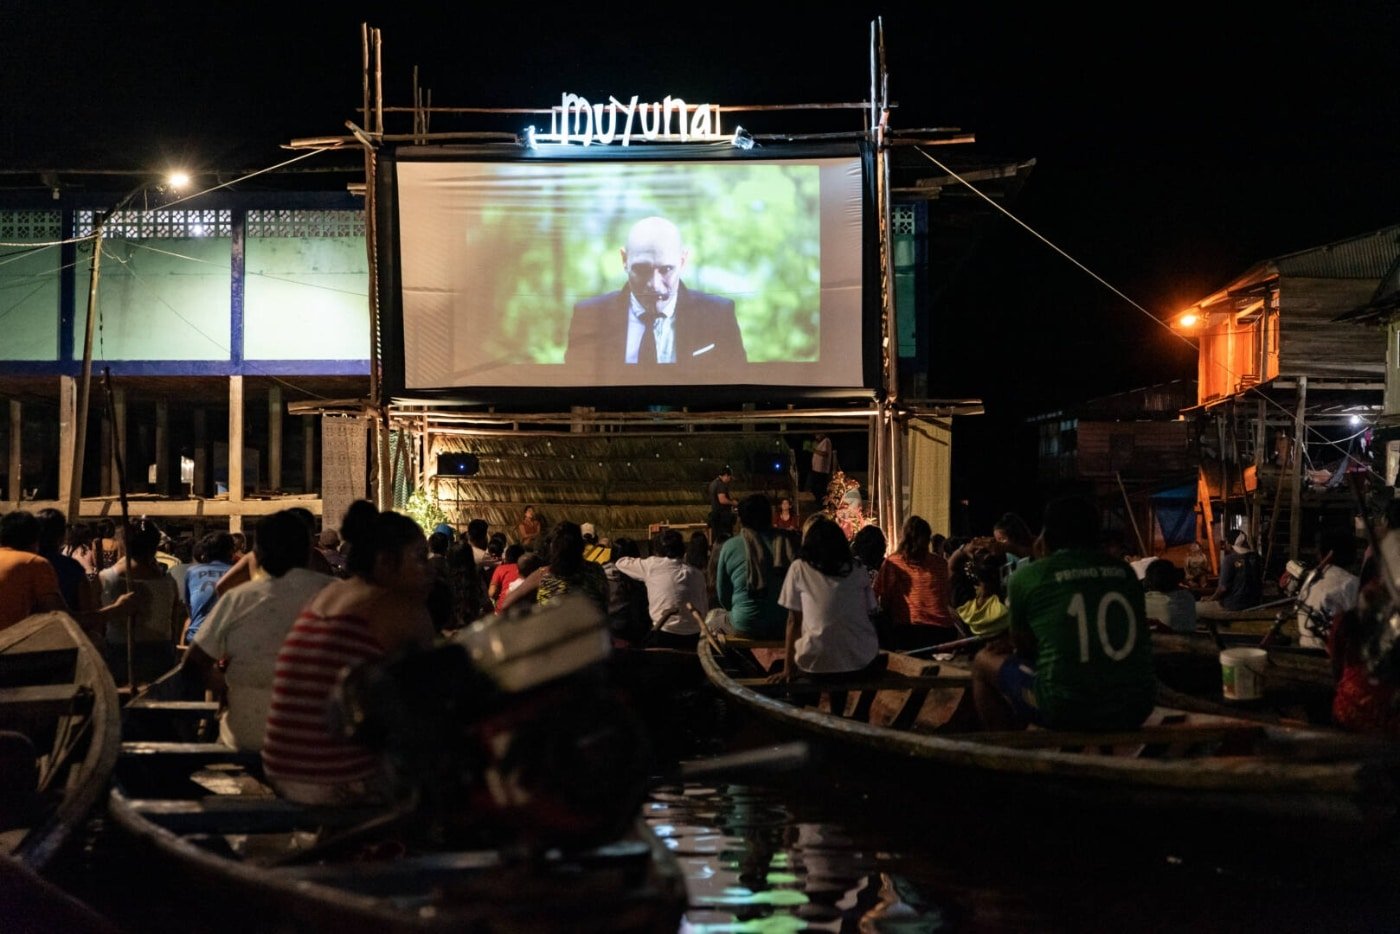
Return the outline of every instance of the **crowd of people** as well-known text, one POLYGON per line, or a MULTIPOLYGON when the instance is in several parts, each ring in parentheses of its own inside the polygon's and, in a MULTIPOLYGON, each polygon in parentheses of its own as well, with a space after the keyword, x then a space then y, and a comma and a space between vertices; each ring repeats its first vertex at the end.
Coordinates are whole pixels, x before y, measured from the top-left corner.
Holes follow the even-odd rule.
MULTIPOLYGON (((13 511, 0 518, 0 630, 35 612, 67 610, 102 649, 118 683, 145 684, 180 663, 222 701, 221 741, 262 755, 267 777, 286 798, 319 805, 371 799, 385 792, 377 759, 368 749, 326 729, 324 708, 341 667, 420 647, 486 616, 516 614, 572 594, 593 602, 619 645, 693 650, 705 624, 783 648, 775 679, 836 683, 880 673, 888 650, 976 645, 971 698, 983 727, 995 730, 1039 726, 1078 730, 1128 729, 1142 722, 1154 704, 1150 631, 1192 632, 1201 596, 1230 611, 1260 602, 1262 565, 1244 533, 1231 533, 1214 590, 1194 548, 1181 568, 1165 558, 1136 556, 1120 534, 1102 531, 1097 507, 1079 497, 1056 500, 1046 508, 1038 535, 1015 513, 1006 513, 985 536, 946 538, 920 516, 908 516, 893 550, 877 525, 866 525, 852 538, 821 510, 799 521, 791 500, 731 494, 727 467, 711 486, 711 529, 688 536, 665 528, 648 541, 601 538, 592 523, 547 522, 530 506, 510 537, 475 518, 459 533, 445 522, 426 534, 412 519, 356 501, 337 528, 323 527, 304 509, 288 509, 261 520, 251 536, 219 531, 177 545, 146 519, 121 528, 69 528, 61 513, 13 511)), ((1395 691, 1370 676, 1361 647, 1374 633, 1373 604, 1385 598, 1376 555, 1369 553, 1358 570, 1355 533, 1329 527, 1318 539, 1320 562, 1298 594, 1300 640, 1330 650, 1337 678, 1336 723, 1360 731, 1400 733, 1395 691)), ((1400 556, 1399 504, 1378 521, 1379 538, 1400 556)))

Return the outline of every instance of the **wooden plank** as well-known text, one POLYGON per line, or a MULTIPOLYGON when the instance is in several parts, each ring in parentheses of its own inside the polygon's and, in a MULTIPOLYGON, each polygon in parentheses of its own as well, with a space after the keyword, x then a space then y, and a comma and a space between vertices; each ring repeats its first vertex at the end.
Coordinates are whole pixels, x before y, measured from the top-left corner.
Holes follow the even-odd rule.
POLYGON ((132 741, 121 743, 121 754, 123 758, 152 763, 178 765, 182 767, 196 768, 207 764, 228 763, 248 765, 261 763, 259 753, 241 751, 219 743, 189 743, 162 741, 132 741))
POLYGON ((0 688, 0 724, 17 720, 38 717, 58 717, 72 710, 79 693, 78 685, 67 683, 63 684, 0 688))
POLYGON ((1044 730, 1010 731, 959 734, 957 738, 964 741, 1020 749, 1072 749, 1142 745, 1183 744, 1190 746, 1230 743, 1244 748, 1260 744, 1268 735, 1262 726, 1242 725, 1213 726, 1156 726, 1124 731, 1087 732, 1044 730))
POLYGON ((971 676, 958 674, 917 677, 901 675, 887 675, 880 677, 855 678, 849 681, 817 682, 805 681, 800 679, 789 682, 771 682, 764 678, 733 679, 735 684, 762 693, 824 693, 834 691, 903 691, 941 687, 967 687, 971 682, 971 676))
POLYGON ((356 808, 308 808, 271 795, 230 795, 208 795, 198 799, 129 799, 127 803, 140 816, 164 828, 180 834, 203 833, 237 834, 248 833, 283 833, 302 828, 319 828, 331 823, 339 827, 350 826, 382 813, 382 809, 356 808))
POLYGON ((212 719, 218 716, 220 707, 217 701, 144 701, 137 699, 123 709, 128 716, 157 718, 161 717, 173 720, 197 720, 212 719))

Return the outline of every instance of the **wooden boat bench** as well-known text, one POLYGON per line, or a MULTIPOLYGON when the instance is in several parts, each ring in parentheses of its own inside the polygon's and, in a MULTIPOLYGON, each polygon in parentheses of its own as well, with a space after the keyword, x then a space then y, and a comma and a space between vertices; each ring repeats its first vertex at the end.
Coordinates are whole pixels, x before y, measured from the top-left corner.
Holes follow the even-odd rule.
POLYGON ((157 773, 168 776, 188 776, 201 769, 216 765, 231 765, 239 767, 255 775, 261 775, 261 758, 259 753, 239 751, 221 743, 150 741, 128 741, 121 744, 121 758, 125 768, 135 767, 150 773, 157 773))
POLYGON ((893 729, 907 729, 913 725, 931 690, 938 688, 969 689, 971 681, 970 673, 959 671, 943 675, 939 665, 925 666, 921 675, 908 675, 889 671, 875 676, 855 677, 848 681, 830 682, 799 681, 772 683, 765 678, 735 679, 736 683, 759 693, 793 696, 809 696, 837 692, 855 693, 857 698, 850 718, 869 722, 876 694, 883 691, 909 692, 890 724, 893 729))
POLYGON ((136 700, 126 706, 124 710, 125 715, 146 718, 163 717, 169 719, 192 720, 214 719, 219 714, 219 704, 215 701, 194 700, 154 701, 136 700))
POLYGON ((342 808, 303 806, 272 795, 210 795, 194 799, 129 799, 127 803, 138 815, 166 829, 179 834, 237 834, 288 833, 293 831, 351 827, 383 812, 383 808, 348 807, 342 808))

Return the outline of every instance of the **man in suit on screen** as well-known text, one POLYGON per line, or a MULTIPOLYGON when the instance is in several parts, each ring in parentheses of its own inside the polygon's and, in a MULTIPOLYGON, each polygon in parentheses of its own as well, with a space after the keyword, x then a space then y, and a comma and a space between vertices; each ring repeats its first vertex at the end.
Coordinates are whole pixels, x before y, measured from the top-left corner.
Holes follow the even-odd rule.
POLYGON ((676 224, 655 215, 635 223, 620 254, 628 277, 626 288, 576 303, 573 310, 565 364, 591 367, 600 377, 616 376, 625 383, 658 375, 691 378, 700 374, 730 371, 747 360, 732 300, 690 289, 680 280, 689 255, 676 224))

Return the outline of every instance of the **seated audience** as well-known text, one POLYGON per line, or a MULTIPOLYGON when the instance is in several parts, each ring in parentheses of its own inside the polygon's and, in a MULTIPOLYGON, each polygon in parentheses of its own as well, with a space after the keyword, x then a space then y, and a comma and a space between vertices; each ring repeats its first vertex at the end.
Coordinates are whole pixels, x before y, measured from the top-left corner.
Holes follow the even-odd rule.
POLYGON ((222 702, 220 717, 220 741, 241 750, 258 751, 262 748, 277 657, 285 639, 301 611, 334 577, 308 569, 313 540, 303 520, 284 510, 258 523, 255 549, 259 564, 269 576, 235 589, 219 600, 195 635, 183 664, 202 674, 210 688, 222 702))
POLYGON ((932 532, 927 521, 915 514, 905 520, 898 550, 884 561, 874 581, 874 592, 880 607, 887 616, 889 626, 888 645, 893 648, 916 648, 954 639, 960 634, 950 605, 949 566, 944 558, 930 551, 932 532))
POLYGON ((219 581, 233 566, 234 539, 229 533, 221 531, 205 534, 195 546, 195 562, 185 574, 185 584, 189 613, 189 624, 185 631, 184 641, 192 641, 219 598, 219 593, 216 588, 219 581))
POLYGON ((378 658, 405 649, 430 647, 435 636, 425 601, 432 582, 425 537, 416 522, 395 512, 381 512, 364 500, 353 502, 341 525, 341 535, 350 543, 347 565, 350 576, 321 588, 299 615, 278 653, 262 751, 264 772, 275 789, 286 798, 305 804, 338 805, 374 801, 386 797, 388 781, 379 754, 332 731, 327 724, 328 697, 343 667, 378 658))
POLYGON ((974 701, 984 728, 995 730, 1021 728, 1032 722, 1058 730, 1126 730, 1140 725, 1155 705, 1156 683, 1141 586, 1129 565, 1104 553, 1098 546, 1099 510, 1086 499, 1071 497, 1052 501, 1045 510, 1043 534, 1047 555, 1016 572, 1010 579, 1010 627, 1014 653, 996 642, 981 649, 973 663, 974 701))
POLYGON ((797 532, 800 527, 800 520, 796 509, 791 498, 787 497, 782 497, 772 518, 772 528, 797 532))
POLYGON ((617 572, 645 584, 648 600, 648 608, 652 629, 646 641, 647 646, 666 648, 694 649, 699 637, 699 623, 687 603, 703 616, 708 610, 704 571, 689 564, 685 559, 687 548, 685 538, 676 529, 668 529, 661 533, 659 553, 646 558, 620 557, 614 562, 617 572))
POLYGON ((102 609, 86 610, 68 606, 63 596, 58 577, 52 565, 38 554, 42 531, 41 521, 27 510, 15 510, 0 517, 0 632, 33 614, 67 610, 91 636, 94 629, 113 622, 121 624, 140 608, 140 594, 122 594, 102 609))
POLYGON ((1349 524, 1345 526, 1333 525, 1323 529, 1318 538, 1318 550, 1321 557, 1318 569, 1307 581, 1297 595, 1299 610, 1296 617, 1300 647, 1325 648, 1329 628, 1337 616, 1355 608, 1358 601, 1360 582, 1358 576, 1350 571, 1356 556, 1356 540, 1349 524))
POLYGON ((520 576, 519 561, 525 550, 523 546, 517 543, 507 546, 503 554, 503 560, 494 570, 488 586, 487 596, 496 612, 500 612, 500 603, 512 585, 520 576))
POLYGON ((967 564, 965 575, 972 581, 973 591, 970 599, 956 607, 957 616, 975 636, 993 636, 1006 631, 1009 626, 1009 609, 1001 598, 999 589, 1004 559, 998 555, 987 555, 967 564))
POLYGON ((161 532, 152 522, 137 519, 119 534, 119 550, 126 554, 99 574, 103 605, 112 604, 124 591, 140 592, 142 608, 130 618, 130 625, 115 621, 107 622, 103 652, 117 683, 139 684, 151 681, 173 668, 175 663, 175 646, 180 637, 186 616, 186 608, 179 598, 178 587, 156 558, 161 532), (131 653, 135 670, 128 671, 128 636, 134 644, 131 653))
POLYGON ((798 557, 789 568, 779 595, 779 603, 789 611, 785 639, 783 678, 789 680, 800 675, 835 678, 878 668, 880 660, 878 641, 871 615, 876 606, 868 575, 857 564, 843 532, 835 522, 821 515, 808 523, 798 557))
POLYGON ((1253 548, 1243 530, 1236 529, 1227 534, 1227 549, 1222 559, 1220 577, 1216 590, 1212 597, 1225 610, 1234 611, 1245 610, 1256 606, 1262 601, 1262 557, 1253 548))
POLYGON ((1145 609, 1148 620, 1154 627, 1178 633, 1187 633, 1195 631, 1197 623, 1196 602, 1191 592, 1183 588, 1184 574, 1171 561, 1164 559, 1155 559, 1147 566, 1142 579, 1145 591, 1145 609))
POLYGON ((738 509, 741 531, 718 547, 715 577, 717 603, 729 612, 729 624, 737 634, 753 639, 776 640, 783 638, 789 611, 778 602, 788 569, 796 558, 799 543, 795 534, 787 530, 773 528, 769 500, 764 494, 752 494, 739 502, 738 509))

